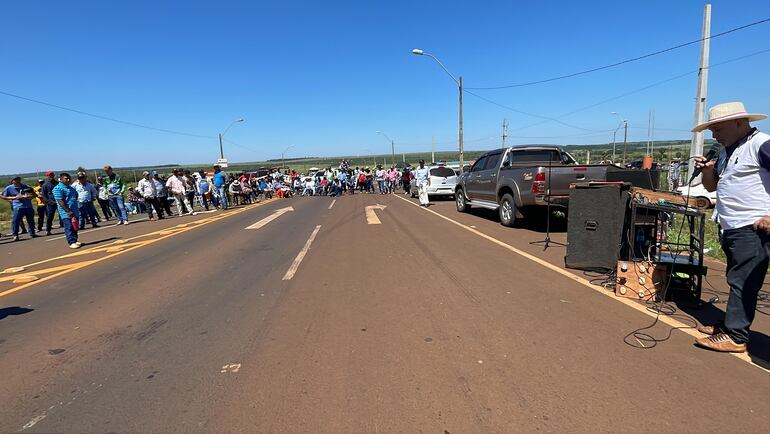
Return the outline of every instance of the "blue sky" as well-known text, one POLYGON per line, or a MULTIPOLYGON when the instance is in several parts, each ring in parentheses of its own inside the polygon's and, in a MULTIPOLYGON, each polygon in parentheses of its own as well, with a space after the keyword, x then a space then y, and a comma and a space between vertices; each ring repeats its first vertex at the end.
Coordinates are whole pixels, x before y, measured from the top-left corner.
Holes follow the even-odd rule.
MULTIPOLYGON (((320 2, 68 1, 5 1, 0 23, 1 91, 122 120, 211 138, 175 135, 100 120, 0 95, 0 173, 87 167, 209 162, 218 158, 217 134, 239 116, 247 120, 228 131, 224 154, 233 162, 277 158, 289 144, 288 156, 388 153, 389 143, 374 131, 381 130, 395 140, 397 153, 429 150, 434 136, 439 149, 457 149, 457 88, 432 59, 410 54, 413 47, 436 55, 454 74, 463 76, 465 88, 501 85, 544 79, 605 65, 700 38, 703 1, 588 2, 456 2, 452 1, 320 2)), ((655 109, 657 139, 690 139, 696 77, 695 73, 559 119, 573 127, 540 119, 501 108, 466 94, 464 100, 466 149, 488 149, 499 145, 501 120, 508 119, 510 143, 608 143, 619 120, 608 113, 617 111, 630 121, 629 140, 647 140, 647 111, 655 109)), ((472 92, 520 111, 553 118, 697 69, 700 48, 696 44, 648 59, 578 77, 533 86, 472 92)), ((741 99, 750 111, 770 112, 770 88, 767 81, 770 51, 711 69, 708 104, 741 99)), ((770 49, 770 22, 712 40, 711 64, 770 49)), ((770 17, 768 1, 713 1, 712 34, 770 17)))

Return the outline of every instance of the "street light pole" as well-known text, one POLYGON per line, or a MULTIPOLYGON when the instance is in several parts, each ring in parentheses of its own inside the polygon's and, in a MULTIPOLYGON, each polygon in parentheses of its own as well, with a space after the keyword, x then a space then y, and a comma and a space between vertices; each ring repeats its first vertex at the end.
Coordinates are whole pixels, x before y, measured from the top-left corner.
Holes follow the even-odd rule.
POLYGON ((624 127, 624 143, 623 162, 624 166, 626 162, 627 138, 627 131, 628 125, 627 120, 618 113, 613 111, 610 114, 617 116, 621 122, 616 129, 613 135, 613 164, 615 157, 615 140, 616 134, 622 123, 624 127))
POLYGON ((395 153, 394 140, 388 137, 384 132, 380 131, 376 131, 377 134, 382 134, 386 139, 390 141, 391 145, 392 159, 392 165, 396 166, 395 165, 395 153))
POLYGON ((295 146, 293 145, 289 145, 281 154, 281 159, 282 163, 281 168, 282 166, 282 170, 285 170, 284 156, 287 151, 291 148, 295 146))
POLYGON ((224 157, 223 148, 223 138, 224 136, 231 127, 236 123, 242 122, 244 121, 243 117, 238 119, 234 120, 223 132, 218 135, 219 139, 220 151, 220 159, 219 163, 223 163, 223 161, 226 165, 226 161, 224 157))
POLYGON ((453 80, 458 85, 459 95, 459 123, 458 130, 459 152, 459 157, 460 167, 462 168, 464 161, 463 127, 463 118, 462 99, 463 93, 462 76, 459 77, 459 80, 453 76, 443 64, 435 56, 420 49, 412 49, 412 54, 423 56, 428 56, 438 63, 441 67, 453 80))

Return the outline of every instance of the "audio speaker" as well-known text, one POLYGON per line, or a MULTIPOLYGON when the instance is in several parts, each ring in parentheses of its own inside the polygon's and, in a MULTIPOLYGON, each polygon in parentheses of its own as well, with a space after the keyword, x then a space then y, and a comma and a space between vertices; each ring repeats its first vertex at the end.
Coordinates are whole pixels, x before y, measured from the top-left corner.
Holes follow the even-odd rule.
POLYGON ((568 243, 565 264, 567 268, 595 271, 607 271, 614 270, 617 264, 622 246, 626 212, 629 200, 628 185, 620 184, 592 184, 573 184, 570 190, 568 212, 568 243))

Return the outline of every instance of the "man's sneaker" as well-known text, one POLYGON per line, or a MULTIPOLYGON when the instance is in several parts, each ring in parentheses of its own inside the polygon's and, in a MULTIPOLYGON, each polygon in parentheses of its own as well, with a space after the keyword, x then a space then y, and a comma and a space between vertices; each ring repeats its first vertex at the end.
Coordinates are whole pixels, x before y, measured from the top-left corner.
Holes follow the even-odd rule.
POLYGON ((46 236, 50 236, 52 235, 51 231, 46 231, 46 236))
POLYGON ((737 344, 727 333, 719 333, 714 335, 702 338, 696 340, 695 344, 700 347, 720 352, 741 353, 745 352, 747 348, 747 344, 737 344))
POLYGON ((721 321, 714 325, 699 325, 697 328, 698 331, 707 335, 715 335, 721 333, 725 333, 726 331, 724 325, 721 321))
POLYGON ((19 241, 19 236, 13 236, 12 242, 13 241, 19 241))
POLYGON ((122 222, 123 225, 127 225, 130 223, 127 221, 128 220, 122 222))
POLYGON ((77 243, 73 243, 68 246, 72 249, 77 249, 81 247, 81 245, 77 243))

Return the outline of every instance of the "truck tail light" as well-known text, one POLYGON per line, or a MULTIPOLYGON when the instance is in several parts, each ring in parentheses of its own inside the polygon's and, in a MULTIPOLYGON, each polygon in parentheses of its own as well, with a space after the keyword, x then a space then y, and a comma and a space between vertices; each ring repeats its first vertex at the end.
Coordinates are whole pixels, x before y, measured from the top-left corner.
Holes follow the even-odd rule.
POLYGON ((538 194, 544 194, 546 190, 545 181, 545 173, 541 172, 534 175, 534 180, 532 185, 532 189, 533 193, 538 194))

